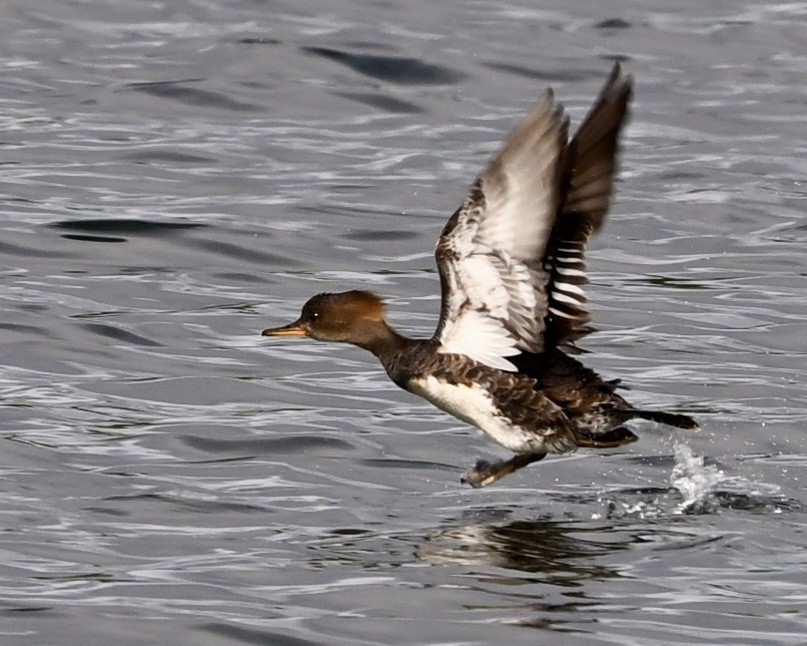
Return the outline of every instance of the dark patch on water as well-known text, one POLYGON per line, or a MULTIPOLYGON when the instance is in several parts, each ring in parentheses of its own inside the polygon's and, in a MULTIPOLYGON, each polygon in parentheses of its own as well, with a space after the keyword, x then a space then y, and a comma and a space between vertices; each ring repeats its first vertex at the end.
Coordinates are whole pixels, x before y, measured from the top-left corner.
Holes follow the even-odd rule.
POLYGON ((183 164, 210 164, 215 161, 213 158, 174 150, 158 149, 151 149, 153 150, 138 151, 123 156, 122 159, 126 159, 136 163, 160 163, 183 164))
POLYGON ((547 83, 570 83, 602 78, 602 70, 590 71, 582 71, 578 70, 570 71, 550 71, 543 69, 537 69, 516 64, 493 62, 486 62, 482 65, 491 69, 502 71, 534 80, 538 80, 547 83))
POLYGON ((153 501, 170 504, 179 511, 188 511, 192 513, 216 513, 239 512, 245 513, 264 512, 271 511, 263 506, 252 504, 192 499, 171 495, 155 493, 146 493, 127 496, 118 495, 105 497, 102 502, 116 504, 113 508, 97 506, 85 508, 96 513, 110 514, 117 516, 126 516, 131 515, 120 506, 124 505, 128 502, 136 502, 153 501))
POLYGON ((419 237, 418 232, 398 230, 381 230, 377 231, 361 230, 348 232, 340 235, 341 238, 353 241, 388 241, 409 240, 414 239, 419 237))
POLYGON ((439 470, 457 470, 454 465, 423 460, 386 458, 362 458, 354 461, 358 464, 372 467, 406 469, 430 469, 435 468, 439 470))
POLYGON ((65 239, 76 241, 89 242, 112 243, 123 243, 128 242, 126 238, 80 234, 63 234, 61 237, 65 239))
MULTIPOLYGON (((26 606, 22 607, 16 607, 6 608, 0 611, 0 615, 11 615, 14 613, 50 613, 56 616, 62 616, 62 613, 54 613, 54 608, 51 606, 26 606)), ((10 602, 6 601, 3 603, 7 604, 10 602)))
POLYGON ((250 629, 234 625, 215 622, 199 625, 200 630, 248 644, 255 644, 261 646, 321 646, 326 642, 317 642, 277 633, 250 629))
POLYGON ((35 257, 40 257, 49 259, 64 258, 69 258, 71 254, 60 253, 55 250, 39 249, 28 246, 14 244, 0 241, 0 254, 6 254, 28 258, 35 257))
POLYGON ((210 453, 236 453, 252 455, 282 453, 308 453, 313 450, 322 449, 353 450, 352 445, 343 440, 326 436, 299 435, 291 437, 243 439, 232 440, 217 439, 195 436, 182 436, 182 442, 189 446, 198 450, 210 453))
POLYGON ((614 18, 601 21, 594 26, 598 29, 605 30, 620 30, 627 29, 632 27, 631 23, 623 19, 619 18, 614 18))
POLYGON ((718 289, 718 286, 677 277, 652 276, 640 278, 635 282, 637 282, 663 287, 667 287, 676 289, 691 290, 703 290, 718 289))
POLYGON ((329 48, 317 47, 302 47, 303 51, 338 62, 368 77, 402 85, 444 85, 457 83, 465 78, 465 74, 440 66, 424 62, 414 58, 350 53, 329 48))
POLYGON ((627 487, 619 490, 619 494, 627 497, 636 496, 661 496, 676 492, 677 490, 671 487, 647 486, 642 487, 627 487))
POLYGON ((426 111, 416 104, 380 94, 372 93, 358 93, 336 92, 335 95, 348 99, 379 109, 387 113, 398 114, 410 114, 423 113, 426 111))
POLYGON ((34 334, 39 336, 50 337, 45 331, 38 327, 31 325, 8 323, 4 323, 0 322, 0 330, 6 330, 10 332, 18 332, 22 334, 34 334))
POLYGON ((769 495, 750 492, 750 493, 717 490, 713 493, 714 499, 720 507, 740 511, 748 511, 766 514, 785 511, 791 512, 800 511, 804 508, 799 500, 776 495, 769 495))
POLYGON ((196 107, 223 109, 237 111, 260 111, 262 107, 234 100, 220 93, 188 86, 186 84, 199 82, 204 79, 190 79, 179 81, 166 81, 128 84, 126 88, 157 97, 171 100, 196 107))
MULTIPOLYGON (((229 283, 256 283, 265 284, 268 279, 262 276, 249 274, 241 272, 221 272, 213 275, 213 277, 229 283)), ((251 306, 244 305, 242 307, 246 309, 251 306)))
POLYGON ((244 37, 237 40, 236 42, 240 44, 251 45, 279 45, 283 42, 275 38, 262 37, 244 37))
POLYGON ((369 535, 370 531, 366 529, 360 528, 334 528, 336 529, 329 530, 328 533, 333 535, 340 536, 360 536, 369 535))
POLYGON ((95 334, 131 345, 151 347, 162 347, 162 344, 141 336, 110 325, 97 323, 84 323, 80 326, 95 334))
POLYGON ((54 229, 81 232, 94 235, 106 234, 131 235, 158 235, 163 236, 173 232, 207 227, 205 224, 186 222, 163 222, 125 218, 93 218, 89 219, 66 220, 52 223, 45 225, 54 229))

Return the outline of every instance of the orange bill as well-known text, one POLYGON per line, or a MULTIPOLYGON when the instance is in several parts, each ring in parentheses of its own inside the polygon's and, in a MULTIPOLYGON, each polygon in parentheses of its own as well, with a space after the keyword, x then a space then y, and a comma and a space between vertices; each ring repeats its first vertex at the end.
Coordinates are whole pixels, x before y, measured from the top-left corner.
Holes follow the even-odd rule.
POLYGON ((269 328, 262 331, 262 336, 307 336, 307 331, 296 321, 288 325, 276 328, 269 328))

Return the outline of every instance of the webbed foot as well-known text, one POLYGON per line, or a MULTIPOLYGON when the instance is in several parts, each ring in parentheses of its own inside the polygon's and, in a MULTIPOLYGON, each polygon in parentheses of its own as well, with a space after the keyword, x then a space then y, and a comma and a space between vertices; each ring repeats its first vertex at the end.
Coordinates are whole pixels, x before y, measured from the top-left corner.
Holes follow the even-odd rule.
POLYGON ((461 478, 461 483, 469 485, 474 488, 481 488, 486 486, 527 465, 542 459, 546 456, 546 453, 527 453, 516 455, 512 458, 495 462, 490 462, 486 460, 478 460, 473 468, 467 471, 461 478))

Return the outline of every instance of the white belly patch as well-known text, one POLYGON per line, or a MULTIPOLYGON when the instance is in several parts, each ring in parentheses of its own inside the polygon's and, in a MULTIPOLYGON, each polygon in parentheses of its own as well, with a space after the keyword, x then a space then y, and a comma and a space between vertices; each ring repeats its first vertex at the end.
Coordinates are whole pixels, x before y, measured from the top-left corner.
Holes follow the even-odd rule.
POLYGON ((431 376, 410 380, 407 387, 410 391, 424 398, 442 410, 481 429, 495 441, 511 451, 518 452, 540 450, 540 436, 526 431, 522 427, 512 425, 496 408, 489 393, 479 386, 450 384, 431 376))

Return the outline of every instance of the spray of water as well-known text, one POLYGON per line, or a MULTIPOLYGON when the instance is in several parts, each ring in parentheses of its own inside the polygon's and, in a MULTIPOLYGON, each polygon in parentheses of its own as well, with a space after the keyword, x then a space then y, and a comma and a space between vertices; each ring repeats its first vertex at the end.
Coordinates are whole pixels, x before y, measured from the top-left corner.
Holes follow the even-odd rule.
POLYGON ((715 495, 716 487, 727 480, 724 472, 713 465, 706 465, 702 456, 696 456, 690 448, 684 443, 676 442, 674 446, 675 464, 671 474, 671 485, 681 493, 683 500, 676 508, 676 513, 702 513, 714 510, 718 505, 715 495))
POLYGON ((680 494, 681 499, 671 511, 670 504, 675 496, 662 495, 651 499, 646 498, 636 501, 628 501, 613 497, 612 492, 605 492, 598 497, 598 502, 605 506, 605 510, 592 515, 592 519, 635 517, 646 519, 685 514, 703 514, 718 513, 721 509, 756 510, 768 513, 781 513, 786 510, 801 509, 800 503, 783 495, 780 486, 752 480, 742 475, 728 475, 715 464, 707 464, 703 456, 698 456, 685 443, 677 442, 673 445, 675 462, 670 477, 671 486, 680 494))

